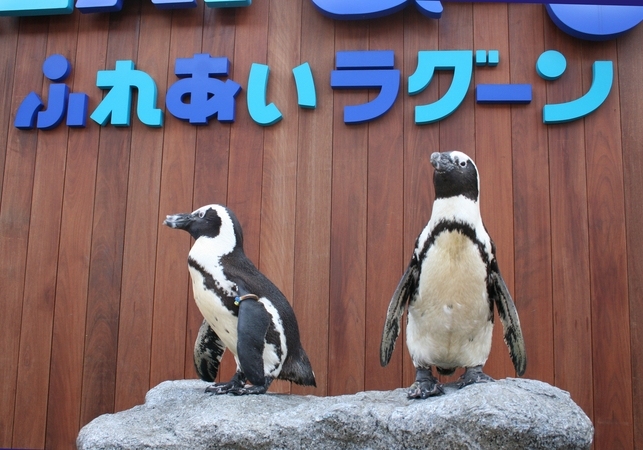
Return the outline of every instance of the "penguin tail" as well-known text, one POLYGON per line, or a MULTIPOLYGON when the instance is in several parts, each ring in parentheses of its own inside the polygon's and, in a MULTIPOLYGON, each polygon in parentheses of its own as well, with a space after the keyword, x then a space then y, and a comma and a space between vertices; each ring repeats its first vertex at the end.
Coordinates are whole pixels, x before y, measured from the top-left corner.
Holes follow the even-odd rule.
POLYGON ((305 351, 302 348, 297 355, 291 355, 285 362, 281 372, 278 378, 288 380, 300 385, 316 387, 316 382, 314 373, 312 367, 305 351))

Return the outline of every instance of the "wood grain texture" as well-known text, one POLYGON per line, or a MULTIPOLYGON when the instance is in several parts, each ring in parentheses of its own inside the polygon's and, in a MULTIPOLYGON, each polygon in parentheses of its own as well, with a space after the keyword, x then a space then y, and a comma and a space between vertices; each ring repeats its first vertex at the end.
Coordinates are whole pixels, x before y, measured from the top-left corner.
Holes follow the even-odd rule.
MULTIPOLYGON (((619 115, 615 113, 620 97, 619 91, 614 87, 613 90, 601 107, 603 114, 590 114, 585 119, 589 240, 592 323, 592 349, 594 361, 601 361, 601 366, 593 365, 594 393, 594 405, 601 405, 594 412, 594 422, 596 431, 595 444, 599 449, 613 446, 617 448, 633 448, 632 391, 631 376, 622 376, 631 373, 629 310, 623 177, 622 164, 621 134, 613 132, 621 127, 619 115)), ((610 60, 617 67, 617 54, 615 42, 607 42, 600 45, 583 45, 583 86, 586 91, 592 83, 592 63, 599 60, 610 60)), ((614 86, 618 86, 619 75, 615 73, 614 86)))
POLYGON ((317 388, 305 388, 293 385, 292 392, 298 394, 327 395, 329 374, 329 347, 328 342, 329 326, 330 251, 332 160, 333 99, 330 87, 330 70, 325 69, 333 67, 335 58, 334 21, 321 17, 311 2, 303 2, 302 9, 300 63, 309 62, 314 78, 317 97, 317 109, 300 111, 299 116, 297 171, 297 185, 295 243, 294 256, 295 260, 293 305, 299 325, 302 344, 308 355, 315 373, 317 388))
MULTIPOLYGON (((44 447, 49 383, 52 336, 62 205, 68 134, 66 127, 60 127, 47 133, 47 139, 38 139, 34 175, 34 183, 31 201, 31 211, 23 303, 23 311, 22 320, 16 393, 15 418, 29 417, 33 420, 16 420, 14 424, 13 441, 29 447, 44 447)), ((78 29, 78 15, 71 24, 54 17, 50 18, 49 32, 57 34, 58 40, 48 40, 46 55, 61 54, 70 61, 74 61, 78 29)), ((47 100, 51 82, 47 81, 43 86, 42 98, 47 100)))
MULTIPOLYGON (((0 283, 3 292, 4 306, 0 321, 0 344, 4 350, 0 354, 0 446, 10 447, 15 444, 12 438, 16 426, 20 426, 14 418, 17 391, 21 326, 24 315, 26 321, 30 316, 29 311, 24 311, 25 275, 27 266, 28 240, 30 229, 31 206, 38 137, 37 131, 22 132, 15 128, 11 127, 8 134, 4 168, 2 199, 0 214, 0 283)), ((46 35, 37 31, 48 28, 48 18, 20 20, 20 30, 16 50, 15 78, 22 81, 14 84, 10 102, 12 111, 18 108, 23 99, 32 91, 40 93, 43 85, 41 72, 29 69, 45 58, 47 39, 46 35)), ((30 345, 37 345, 37 341, 28 340, 30 345)))
MULTIPOLYGON (((101 414, 113 411, 114 406, 118 339, 119 313, 121 294, 123 251, 131 134, 131 128, 117 128, 107 124, 100 132, 93 213, 91 254, 89 262, 89 277, 81 408, 81 426, 101 414)), ((112 15, 110 22, 106 62, 106 69, 113 69, 117 60, 129 59, 136 61, 140 19, 140 1, 127 4, 118 17, 112 15)))
MULTIPOLYGON (((639 118, 643 116, 643 104, 639 101, 641 88, 638 82, 643 75, 643 59, 638 57, 638 44, 642 38, 643 28, 638 27, 617 41, 618 61, 617 65, 620 93, 620 112, 625 203, 627 243, 627 262, 631 341, 632 374, 633 424, 643 424, 643 402, 637 400, 643 398, 643 354, 637 350, 643 347, 643 305, 639 300, 643 295, 643 260, 635 249, 643 248, 643 230, 640 225, 643 221, 643 209, 640 202, 643 197, 643 186, 640 182, 643 177, 643 130, 640 126, 639 118)), ((634 448, 639 449, 643 448, 643 427, 634 426, 634 448)))
MULTIPOLYGON (((554 330, 554 360, 556 385, 569 392, 576 403, 592 418, 594 411, 592 362, 590 288, 586 167, 584 125, 583 121, 577 121, 562 125, 547 126, 549 154, 552 266, 554 330)), ((551 22, 545 21, 545 48, 555 48, 567 58, 567 69, 560 79, 547 83, 547 103, 554 104, 572 100, 583 95, 580 50, 572 38, 557 30, 551 22)))
MULTIPOLYGON (((333 119, 333 170, 332 189, 329 334, 329 373, 334 374, 329 380, 328 395, 359 392, 364 388, 366 270, 367 173, 368 155, 368 123, 348 126, 343 121, 343 106, 367 103, 369 94, 363 90, 343 90, 334 92, 333 119)), ((368 27, 355 27, 345 22, 337 22, 335 29, 335 51, 368 49, 368 27)))
POLYGON ((529 14, 525 14, 524 9, 509 5, 508 15, 509 23, 509 42, 510 82, 515 83, 531 83, 533 100, 528 106, 517 105, 511 108, 511 120, 513 159, 514 225, 515 243, 514 300, 519 313, 525 341, 528 362, 525 377, 538 379, 554 383, 554 350, 552 280, 551 265, 552 259, 549 169, 547 145, 547 127, 542 124, 542 108, 546 101, 546 82, 539 77, 534 69, 535 63, 545 47, 543 31, 544 10, 535 4, 529 8, 529 14))
MULTIPOLYGON (((228 204, 244 227, 246 253, 285 293, 296 311, 302 340, 316 374, 318 389, 275 383, 271 391, 323 396, 408 386, 416 376, 401 333, 389 367, 381 369, 377 356, 386 306, 412 252, 416 237, 430 216, 433 199, 431 152, 458 149, 474 157, 481 171, 483 218, 497 245, 500 265, 518 307, 528 352, 527 377, 552 383, 568 392, 595 422, 596 449, 641 448, 642 342, 642 263, 636 250, 643 244, 640 200, 643 171, 640 88, 643 60, 640 50, 641 26, 607 43, 584 42, 560 32, 539 4, 446 3, 441 20, 428 19, 412 8, 378 20, 337 21, 325 18, 309 0, 257 1, 251 7, 220 10, 199 5, 197 9, 159 10, 147 0, 136 0, 119 13, 0 19, 0 84, 5 100, 0 106, 0 287, 4 301, 0 326, 0 447, 72 448, 80 426, 100 414, 141 404, 147 388, 169 378, 193 378, 192 348, 202 318, 193 300, 185 260, 192 238, 161 225, 166 214, 189 211, 208 203, 228 204), (155 80, 158 90, 157 107, 164 110, 167 88, 178 79, 174 73, 175 61, 202 52, 231 59, 230 78, 241 85, 235 123, 193 126, 165 112, 161 128, 143 126, 133 112, 131 127, 100 126, 90 120, 85 128, 22 131, 12 125, 18 106, 31 90, 46 98, 51 82, 43 77, 42 62, 53 52, 63 53, 72 63, 69 90, 89 94, 91 114, 106 92, 96 87, 96 73, 128 58, 155 80), (343 122, 343 107, 370 101, 378 90, 334 90, 329 86, 337 50, 395 50, 395 67, 402 70, 401 91, 391 110, 378 120, 352 127, 343 122), (406 83, 417 67, 418 50, 500 50, 498 67, 474 67, 474 78, 463 104, 445 120, 421 126, 414 124, 414 106, 435 103, 451 85, 452 74, 442 70, 422 93, 409 97, 406 83), (542 124, 542 106, 574 100, 590 89, 592 62, 599 59, 614 61, 615 81, 607 101, 586 118, 558 125, 542 124), (251 120, 246 105, 247 79, 252 62, 270 66, 267 97, 281 109, 284 120, 266 129, 251 120), (477 83, 531 83, 534 100, 528 105, 476 105, 474 88, 477 83), (309 61, 315 80, 318 103, 314 111, 298 108, 292 68, 309 61), (535 73, 536 59, 546 49, 557 49, 567 58, 567 70, 559 80, 545 81, 535 73)), ((514 376, 498 324, 487 371, 495 377, 514 376)), ((237 366, 227 351, 220 374, 228 380, 237 366)))
MULTIPOLYGON (((132 120, 132 128, 123 259, 123 272, 119 318, 118 347, 115 398, 115 410, 120 411, 141 403, 150 387, 152 324, 154 305, 157 234, 160 226, 159 213, 162 155, 164 137, 162 129, 151 129, 137 120, 132 120)), ((150 75, 155 81, 159 92, 164 93, 167 89, 167 67, 171 65, 168 58, 171 23, 171 14, 157 10, 151 3, 143 2, 141 6, 141 17, 136 66, 150 75)), ((165 96, 158 96, 157 107, 163 105, 165 96)))
MULTIPOLYGON (((70 130, 67 151, 60 235, 60 249, 58 255, 58 270, 56 284, 56 296, 51 355, 51 369, 48 400, 46 446, 50 448, 73 448, 80 423, 80 411, 85 327, 92 229, 93 209, 99 141, 99 127, 80 130, 70 130)), ((80 15, 78 38, 71 90, 75 92, 91 92, 95 87, 95 72, 105 68, 109 16, 80 15), (78 67, 81 60, 84 71, 78 67)), ((90 111, 97 106, 99 100, 90 98, 90 111)))
MULTIPOLYGON (((368 130, 367 220, 366 239, 366 306, 365 315, 366 347, 364 371, 365 375, 364 390, 380 390, 393 389, 401 385, 402 375, 399 365, 394 363, 385 368, 381 367, 379 353, 381 334, 389 302, 399 280, 399 272, 392 269, 402 266, 404 212, 403 191, 404 156, 403 145, 403 103, 401 99, 405 85, 400 79, 400 92, 395 103, 387 113, 370 124, 368 130)), ((404 52, 403 14, 399 13, 389 18, 371 21, 369 25, 369 48, 374 49, 387 49, 396 52, 395 68, 402 72, 404 52)), ((379 92, 370 92, 369 99, 373 99, 379 92)))

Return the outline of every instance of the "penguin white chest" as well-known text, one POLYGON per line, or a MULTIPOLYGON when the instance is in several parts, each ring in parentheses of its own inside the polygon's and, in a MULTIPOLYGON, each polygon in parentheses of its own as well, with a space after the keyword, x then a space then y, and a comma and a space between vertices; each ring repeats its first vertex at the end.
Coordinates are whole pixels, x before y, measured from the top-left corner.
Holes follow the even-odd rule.
POLYGON ((205 319, 224 344, 236 357, 237 353, 237 325, 238 319, 224 304, 221 298, 213 291, 206 288, 204 276, 199 271, 189 265, 189 271, 191 276, 194 298, 198 308, 205 319))
POLYGON ((436 239, 428 251, 422 264, 417 298, 408 308, 407 344, 413 360, 416 366, 435 365, 442 368, 469 367, 484 364, 489 354, 491 343, 492 323, 489 319, 490 312, 486 282, 487 270, 477 245, 465 235, 456 230, 442 232, 436 239))

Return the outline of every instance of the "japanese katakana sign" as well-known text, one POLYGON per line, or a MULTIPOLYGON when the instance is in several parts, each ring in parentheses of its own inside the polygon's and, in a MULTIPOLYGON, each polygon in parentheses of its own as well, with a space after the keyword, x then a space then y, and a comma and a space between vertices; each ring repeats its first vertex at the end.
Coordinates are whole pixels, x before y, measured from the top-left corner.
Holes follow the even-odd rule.
MULTIPOLYGON (((230 63, 227 57, 213 57, 208 54, 196 54, 189 58, 178 58, 175 64, 175 73, 178 78, 168 89, 166 96, 166 110, 176 118, 197 125, 206 125, 215 117, 220 122, 235 122, 236 98, 242 86, 231 79, 222 80, 229 72, 230 63)), ((408 95, 412 96, 421 92, 431 83, 437 71, 453 72, 451 85, 444 95, 433 103, 415 106, 415 124, 421 125, 439 122, 455 112, 469 92, 474 68, 495 67, 501 62, 498 50, 425 50, 418 52, 418 63, 414 73, 408 77, 408 95)), ((376 89, 380 92, 374 99, 364 104, 344 106, 344 123, 349 124, 369 122, 385 114, 392 107, 399 95, 402 72, 394 67, 394 51, 340 51, 336 53, 336 69, 331 71, 330 89, 376 89)), ((109 91, 89 117, 99 125, 130 126, 133 88, 138 91, 136 113, 140 122, 151 127, 163 126, 163 111, 157 107, 157 87, 153 78, 129 60, 118 60, 113 69, 97 71, 96 87, 109 91)), ((88 110, 88 93, 72 93, 64 82, 71 70, 71 63, 61 55, 52 55, 45 60, 42 68, 44 76, 51 81, 46 104, 34 91, 28 94, 18 108, 14 124, 19 129, 50 129, 58 126, 64 118, 68 127, 86 127, 88 110)), ((608 97, 613 83, 613 62, 596 60, 593 64, 593 80, 589 91, 579 98, 556 104, 546 104, 543 108, 543 123, 550 124, 577 120, 596 110, 608 97)), ((246 87, 246 104, 250 116, 259 126, 270 126, 281 120, 282 115, 277 105, 268 102, 269 65, 252 63, 246 87)), ((532 99, 532 84, 476 84, 475 89, 476 102, 480 104, 529 104, 532 99)), ((310 64, 305 64, 292 68, 299 106, 305 108, 316 108, 316 87, 310 64)), ((560 52, 550 50, 542 53, 535 63, 535 70, 545 81, 553 81, 562 76, 566 68, 566 59, 560 52)))

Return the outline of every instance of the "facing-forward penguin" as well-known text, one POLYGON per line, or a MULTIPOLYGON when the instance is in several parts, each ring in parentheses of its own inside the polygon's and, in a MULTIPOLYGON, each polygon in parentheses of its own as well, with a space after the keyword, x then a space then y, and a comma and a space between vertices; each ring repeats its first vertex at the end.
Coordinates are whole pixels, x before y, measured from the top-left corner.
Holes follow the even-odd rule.
POLYGON ((242 229, 235 215, 228 209, 220 205, 206 205, 191 213, 168 215, 164 224, 172 228, 185 230, 196 240, 188 255, 188 266, 191 277, 195 301, 205 320, 200 329, 195 345, 194 361, 197 373, 204 381, 214 381, 225 348, 233 352, 238 370, 229 382, 213 384, 205 390, 217 394, 232 393, 237 395, 265 393, 274 379, 288 380, 304 386, 315 386, 315 378, 308 358, 301 345, 298 327, 293 310, 281 291, 255 267, 243 251, 242 229))
POLYGON ((409 398, 425 398, 444 393, 442 387, 433 375, 432 365, 443 375, 451 374, 459 367, 465 367, 465 372, 456 384, 459 389, 472 383, 494 381, 482 371, 491 349, 494 303, 497 308, 504 330, 504 338, 517 374, 522 377, 526 368, 526 356, 523 337, 514 303, 499 270, 495 254, 495 247, 484 226, 480 215, 478 170, 473 161, 463 153, 455 151, 446 153, 433 153, 431 157, 434 173, 435 199, 430 220, 418 237, 410 263, 394 293, 388 309, 380 349, 380 363, 385 367, 390 360, 399 331, 401 318, 408 303, 407 344, 416 372, 416 380, 407 393, 409 398))

